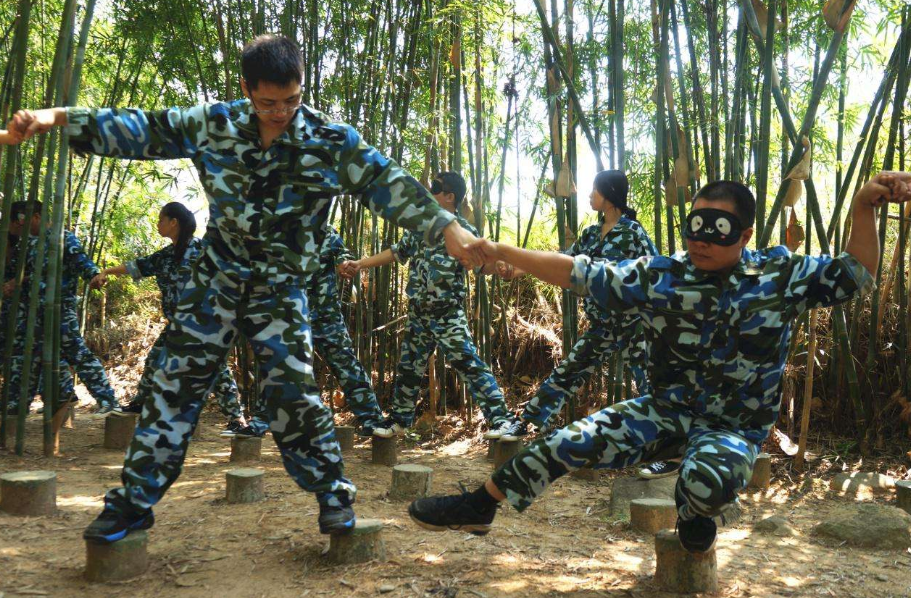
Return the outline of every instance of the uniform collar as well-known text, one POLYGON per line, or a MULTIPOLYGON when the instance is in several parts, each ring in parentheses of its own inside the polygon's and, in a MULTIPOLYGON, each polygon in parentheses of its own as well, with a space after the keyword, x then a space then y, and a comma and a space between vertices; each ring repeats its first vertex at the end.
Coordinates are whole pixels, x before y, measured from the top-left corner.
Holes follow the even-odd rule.
MULTIPOLYGON (((314 113, 308 106, 302 106, 296 113, 289 126, 280 136, 275 139, 274 143, 299 147, 304 147, 313 136, 313 128, 307 116, 314 113)), ((231 112, 235 125, 244 133, 254 139, 259 140, 259 132, 252 104, 248 99, 242 99, 231 104, 231 112)))
POLYGON ((702 282, 714 278, 720 280, 727 280, 734 283, 745 277, 755 277, 761 275, 761 269, 756 261, 752 251, 745 248, 742 251, 741 260, 739 260, 727 277, 722 277, 715 273, 701 270, 695 267, 690 258, 688 252, 679 252, 670 258, 684 265, 683 279, 688 282, 702 282))

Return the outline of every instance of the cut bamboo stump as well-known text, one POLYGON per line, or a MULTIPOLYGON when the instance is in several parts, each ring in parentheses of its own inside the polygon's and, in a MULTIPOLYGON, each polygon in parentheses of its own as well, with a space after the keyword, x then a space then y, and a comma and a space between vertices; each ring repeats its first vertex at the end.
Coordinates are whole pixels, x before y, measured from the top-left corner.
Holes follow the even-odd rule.
POLYGON ((389 498, 395 500, 405 500, 410 501, 430 495, 432 481, 432 469, 424 466, 411 464, 395 465, 392 470, 392 481, 389 498))
POLYGON ((396 465, 397 461, 397 441, 395 436, 389 438, 385 438, 374 436, 372 439, 372 464, 383 465, 391 467, 396 465))
POLYGON ((342 452, 348 452, 354 448, 355 429, 351 426, 336 426, 335 429, 337 441, 342 452))
POLYGON ((494 460, 496 449, 496 445, 499 439, 492 439, 487 442, 488 446, 487 453, 487 460, 492 461, 494 460))
POLYGON ((0 475, 0 511, 13 515, 24 516, 38 516, 53 515, 56 511, 56 473, 52 471, 22 471, 7 473, 0 475))
POLYGON ((652 498, 633 499, 630 504, 630 522, 633 529, 650 534, 655 534, 664 529, 673 529, 676 523, 677 511, 675 502, 671 500, 652 498))
POLYGON ((748 487, 754 489, 766 490, 770 487, 771 477, 771 456, 767 453, 759 453, 755 462, 752 475, 748 487))
POLYGON ((907 480, 905 481, 896 481, 895 486, 897 494, 897 506, 901 509, 910 514, 911 514, 911 480, 907 480))
POLYGON ((262 439, 257 437, 248 438, 234 437, 231 442, 231 449, 230 462, 242 462, 259 461, 261 457, 262 439))
POLYGON ((103 582, 122 581, 142 575, 148 568, 149 562, 147 549, 148 535, 144 530, 131 532, 121 540, 108 544, 86 541, 86 566, 84 575, 87 580, 95 582, 103 582))
POLYGON ((138 418, 138 414, 129 413, 121 416, 111 415, 105 418, 103 447, 107 449, 122 450, 128 448, 133 437, 138 418))
POLYGON ((237 468, 226 472, 226 502, 233 504, 240 504, 257 502, 264 499, 264 491, 263 487, 264 471, 260 469, 252 468, 237 468))
POLYGON ((498 470, 501 466, 518 453, 522 445, 521 441, 517 439, 513 440, 505 440, 501 439, 496 442, 496 446, 494 456, 494 468, 498 470))
POLYGON ((383 526, 382 521, 375 519, 358 519, 349 533, 331 535, 329 549, 327 554, 330 561, 336 564, 352 564, 363 563, 375 560, 382 561, 386 559, 385 545, 381 534, 383 526))
POLYGON ((70 402, 66 408, 67 412, 64 418, 62 427, 68 429, 74 429, 75 417, 75 402, 70 402))
POLYGON ((656 563, 655 580, 662 589, 676 593, 692 593, 715 592, 717 588, 717 562, 714 548, 706 553, 692 554, 683 548, 676 534, 669 530, 662 530, 655 535, 656 563))

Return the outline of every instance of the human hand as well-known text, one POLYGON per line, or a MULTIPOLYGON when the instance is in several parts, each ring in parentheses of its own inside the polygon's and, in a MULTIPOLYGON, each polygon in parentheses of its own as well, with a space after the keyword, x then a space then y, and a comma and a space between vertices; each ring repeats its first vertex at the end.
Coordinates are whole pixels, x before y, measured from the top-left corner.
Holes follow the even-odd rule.
POLYGON ((516 276, 516 271, 514 266, 501 260, 496 260, 496 270, 498 275, 503 279, 508 281, 513 280, 516 276))
POLYGON ((55 109, 31 110, 22 109, 16 112, 10 120, 8 124, 8 132, 12 137, 15 143, 20 143, 29 139, 36 134, 41 134, 45 133, 57 123, 57 115, 55 109))
POLYGON ((102 272, 93 277, 89 283, 90 289, 97 290, 102 288, 107 282, 107 275, 102 272))
POLYGON ((337 270, 338 270, 339 275, 346 279, 351 279, 361 270, 361 266, 358 260, 346 260, 339 265, 337 270))
POLYGON ((443 229, 446 248, 449 255, 459 260, 462 265, 467 269, 473 269, 482 266, 486 263, 482 255, 476 247, 479 240, 474 234, 461 227, 457 221, 453 221, 443 229))

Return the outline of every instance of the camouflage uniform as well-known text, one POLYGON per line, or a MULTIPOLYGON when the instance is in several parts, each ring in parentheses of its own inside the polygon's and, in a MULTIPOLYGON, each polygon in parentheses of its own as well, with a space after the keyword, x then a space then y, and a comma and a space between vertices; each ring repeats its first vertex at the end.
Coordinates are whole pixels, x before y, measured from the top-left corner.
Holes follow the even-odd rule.
MULTIPOLYGON (((471 336, 463 306, 465 297, 465 269, 458 261, 447 254, 444 243, 426 244, 413 233, 405 232, 400 241, 390 248, 396 260, 402 264, 412 259, 406 291, 409 298, 407 325, 402 343, 392 403, 392 416, 396 422, 406 427, 412 425, 421 382, 429 359, 438 344, 479 406, 490 426, 495 426, 510 418, 503 395, 489 367, 479 356, 471 336)), ((476 234, 476 230, 462 216, 456 216, 462 227, 476 234)))
POLYGON ((195 263, 168 327, 153 379, 153 400, 146 401, 122 470, 123 486, 107 493, 106 508, 114 510, 146 510, 156 503, 179 475, 189 439, 211 384, 238 331, 249 340, 258 356, 261 372, 261 396, 269 413, 272 435, 281 452, 286 470, 302 488, 315 492, 322 505, 343 506, 353 501, 356 487, 346 479, 329 409, 321 402, 312 369, 312 345, 305 283, 318 269, 318 254, 332 197, 343 193, 360 194, 363 204, 398 225, 419 230, 432 242, 454 218, 441 209, 413 177, 362 141, 358 133, 348 125, 335 123, 307 106, 297 111, 287 130, 263 151, 251 104, 246 100, 161 111, 68 109, 70 144, 79 151, 133 159, 192 159, 209 200, 210 217, 205 235, 206 248, 195 263))
MULTIPOLYGON (((617 351, 622 351, 636 383, 638 394, 647 394, 649 390, 644 369, 647 357, 647 349, 639 315, 610 313, 599 306, 592 298, 587 296, 583 301, 583 308, 589 320, 589 327, 580 337, 570 351, 527 404, 520 418, 542 428, 554 414, 560 410, 568 397, 573 396, 592 374, 617 351)), ((657 255, 658 251, 645 230, 638 222, 623 216, 602 239, 601 222, 588 226, 565 253, 571 256, 586 255, 595 260, 619 261, 657 255)))
POLYGON ((640 314, 651 350, 648 371, 653 394, 622 402, 569 425, 550 438, 533 443, 493 474, 494 482, 518 511, 527 508, 556 478, 584 466, 618 469, 644 462, 683 456, 678 484, 679 514, 684 519, 722 514, 751 477, 754 460, 778 415, 781 380, 794 318, 808 309, 834 305, 873 288, 873 280, 861 264, 851 255, 811 257, 792 255, 785 247, 779 247, 753 252, 748 249, 730 274, 724 276, 697 270, 686 253, 612 263, 591 261, 585 256, 576 256, 571 276, 573 291, 589 294, 600 306, 612 312, 640 314))
MULTIPOLYGON (((201 240, 194 237, 189 240, 182 259, 179 263, 175 261, 175 245, 170 245, 150 255, 139 258, 126 264, 127 272, 135 281, 145 277, 154 277, 161 293, 161 306, 164 316, 169 320, 173 318, 180 292, 189 276, 189 266, 201 253, 203 244, 201 240)), ((216 377, 212 391, 215 395, 222 413, 228 418, 239 419, 243 414, 240 404, 238 388, 230 371, 226 364, 222 364, 216 377)), ((163 332, 153 345, 145 361, 143 373, 139 382, 134 401, 142 403, 150 397, 153 391, 152 378, 154 374, 154 367, 164 342, 163 332)))

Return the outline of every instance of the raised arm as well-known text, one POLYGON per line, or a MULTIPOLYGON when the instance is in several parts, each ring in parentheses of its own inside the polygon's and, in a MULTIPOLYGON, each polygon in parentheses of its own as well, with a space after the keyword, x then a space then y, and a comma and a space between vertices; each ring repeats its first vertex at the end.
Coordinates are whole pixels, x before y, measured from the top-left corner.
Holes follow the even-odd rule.
POLYGON ((853 256, 874 276, 878 267, 880 256, 880 250, 876 219, 876 208, 888 201, 899 202, 911 199, 911 173, 883 171, 879 173, 864 185, 854 197, 852 205, 852 224, 849 238, 844 250, 853 256))

